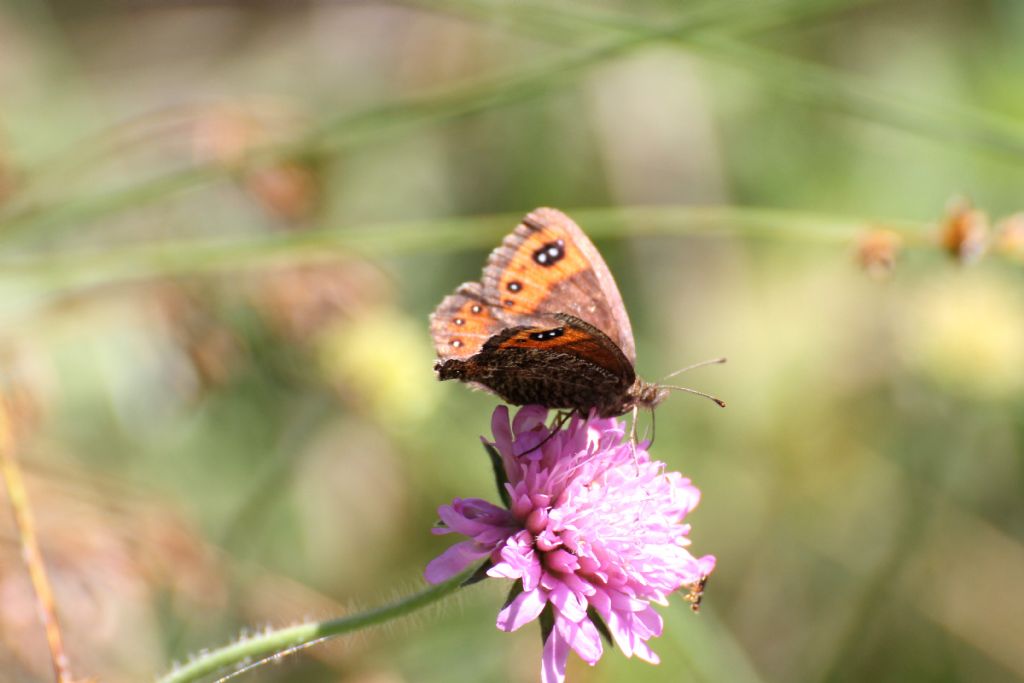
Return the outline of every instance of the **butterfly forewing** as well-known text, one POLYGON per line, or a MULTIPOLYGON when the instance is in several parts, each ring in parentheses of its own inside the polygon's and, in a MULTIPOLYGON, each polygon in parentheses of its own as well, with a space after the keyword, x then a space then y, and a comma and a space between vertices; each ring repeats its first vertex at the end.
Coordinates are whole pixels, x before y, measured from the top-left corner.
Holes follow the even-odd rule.
POLYGON ((565 214, 555 209, 539 208, 530 213, 490 256, 483 277, 482 297, 494 307, 494 315, 504 319, 509 325, 526 324, 561 313, 570 314, 592 325, 609 337, 631 363, 635 362, 635 348, 630 322, 614 279, 597 250, 579 227, 565 214))

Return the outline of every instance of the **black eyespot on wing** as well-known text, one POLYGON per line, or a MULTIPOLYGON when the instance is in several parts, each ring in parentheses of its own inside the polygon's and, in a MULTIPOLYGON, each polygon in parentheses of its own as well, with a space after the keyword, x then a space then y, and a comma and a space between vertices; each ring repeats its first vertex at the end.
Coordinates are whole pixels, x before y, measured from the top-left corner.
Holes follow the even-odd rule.
POLYGON ((565 245, 564 240, 560 239, 546 243, 534 251, 533 256, 533 260, 538 264, 544 267, 550 267, 562 260, 565 256, 565 245))
POLYGON ((556 329, 546 330, 540 332, 532 333, 529 336, 531 340, 538 341, 548 341, 563 336, 565 331, 564 328, 554 328, 556 329))

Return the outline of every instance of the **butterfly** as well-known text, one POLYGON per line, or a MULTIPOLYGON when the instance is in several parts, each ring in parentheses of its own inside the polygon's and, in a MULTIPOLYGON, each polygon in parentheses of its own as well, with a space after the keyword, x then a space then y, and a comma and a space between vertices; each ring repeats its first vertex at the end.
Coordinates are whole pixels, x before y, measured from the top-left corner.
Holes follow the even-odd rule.
POLYGON ((512 405, 540 404, 546 407, 608 417, 658 405, 672 388, 697 393, 724 405, 720 400, 690 389, 646 382, 635 373, 636 352, 631 325, 620 293, 604 260, 580 227, 564 213, 549 207, 532 210, 489 256, 481 281, 464 283, 442 300, 429 319, 438 359, 434 367, 440 380, 456 379, 496 394, 512 405))

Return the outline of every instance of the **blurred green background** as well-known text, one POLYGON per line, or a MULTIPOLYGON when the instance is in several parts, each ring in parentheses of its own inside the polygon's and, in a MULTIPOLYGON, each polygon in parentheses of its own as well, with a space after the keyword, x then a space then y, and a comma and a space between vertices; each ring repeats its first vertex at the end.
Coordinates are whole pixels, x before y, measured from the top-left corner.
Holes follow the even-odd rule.
MULTIPOLYGON (((526 211, 545 204, 566 210, 593 236, 619 282, 637 334, 638 372, 650 380, 693 362, 725 354, 730 364, 688 372, 684 383, 724 397, 728 410, 679 394, 659 407, 655 456, 696 480, 705 497, 693 520, 694 552, 720 558, 698 617, 678 598, 667 609, 658 668, 609 651, 594 669, 571 657, 569 682, 1024 681, 1024 238, 1024 196, 1024 4, 1013 0, 819 1, 442 0, 438 2, 55 0, 3 0, 0 7, 0 347, 4 391, 17 410, 19 447, 74 671, 104 682, 147 680, 201 648, 224 644, 244 631, 363 609, 419 589, 421 568, 451 542, 428 534, 438 506, 457 496, 497 499, 479 435, 487 433, 494 398, 434 380, 426 316, 459 282, 478 278, 486 255, 526 211), (946 208, 955 195, 970 196, 979 212, 946 208)), ((505 634, 492 626, 508 586, 491 580, 406 620, 311 649, 239 680, 366 683, 539 681, 539 630, 505 634)), ((0 681, 52 680, 13 526, 5 512, 0 527, 0 681)))

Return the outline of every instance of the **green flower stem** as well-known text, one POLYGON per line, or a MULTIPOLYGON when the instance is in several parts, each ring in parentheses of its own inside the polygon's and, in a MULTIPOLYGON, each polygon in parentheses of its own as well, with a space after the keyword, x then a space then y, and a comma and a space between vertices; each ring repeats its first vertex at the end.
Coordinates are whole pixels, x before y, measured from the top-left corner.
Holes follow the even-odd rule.
MULTIPOLYGON (((726 30, 737 21, 783 23, 801 8, 821 6, 821 0, 763 0, 757 3, 706 3, 685 9, 669 20, 653 26, 625 16, 575 14, 540 5, 525 7, 532 18, 530 32, 564 42, 567 30, 578 34, 582 46, 562 51, 536 65, 429 92, 410 95, 399 100, 329 118, 295 141, 251 149, 247 163, 254 165, 294 157, 329 157, 352 147, 382 139, 389 139, 411 130, 540 97, 573 85, 589 70, 650 45, 668 41, 689 41, 713 31, 726 30), (583 28, 602 29, 609 39, 597 44, 585 39, 598 33, 583 28)), ((81 224, 157 202, 192 189, 228 179, 238 169, 210 162, 175 170, 83 196, 64 196, 56 200, 0 211, 0 242, 16 241, 19 236, 54 239, 64 231, 81 228, 81 224)), ((456 0, 426 3, 421 0, 404 0, 434 11, 468 13, 482 22, 509 18, 504 11, 495 13, 490 5, 456 0)), ((841 7, 864 0, 829 0, 841 7)), ((32 173, 45 173, 46 169, 35 169, 32 173)))
MULTIPOLYGON (((253 168, 270 161, 298 157, 326 157, 364 143, 393 137, 406 131, 540 97, 569 86, 590 69, 670 36, 712 30, 737 15, 738 11, 731 7, 712 8, 684 12, 668 25, 632 31, 598 45, 568 50, 531 67, 500 73, 477 81, 410 96, 363 110, 332 117, 297 140, 283 144, 274 144, 250 150, 247 161, 253 168)), ((237 171, 231 167, 207 162, 85 196, 65 197, 48 204, 15 208, 8 212, 0 211, 0 241, 9 242, 25 234, 37 240, 43 232, 51 240, 63 230, 80 229, 80 224, 156 202, 176 194, 225 179, 237 171)))
MULTIPOLYGON (((337 257, 380 258, 427 251, 447 251, 491 246, 521 218, 520 213, 443 220, 344 227, 283 235, 275 234, 235 239, 211 238, 114 248, 78 250, 0 259, 0 286, 17 286, 37 297, 177 275, 236 270, 337 257)), ((865 230, 882 227, 901 233, 908 248, 928 244, 928 225, 923 222, 869 219, 771 208, 720 206, 660 206, 567 210, 594 237, 620 237, 690 235, 725 236, 831 246, 846 246, 865 230)))
POLYGON ((477 569, 476 565, 445 582, 434 585, 391 604, 364 612, 326 621, 302 624, 266 632, 200 655, 185 665, 178 667, 157 680, 157 683, 194 683, 212 674, 225 672, 288 653, 297 649, 309 646, 327 638, 338 636, 404 616, 441 599, 456 591, 477 569))
MULTIPOLYGON (((716 24, 718 31, 677 31, 663 35, 663 42, 675 43, 710 61, 736 67, 780 92, 805 103, 877 123, 948 146, 951 140, 963 141, 973 149, 984 151, 1000 159, 1018 163, 1024 156, 1024 128, 1019 121, 971 106, 908 96, 903 93, 828 66, 810 63, 758 48, 747 36, 753 31, 799 23, 808 18, 880 4, 879 0, 789 0, 779 3, 756 3, 754 7, 725 4, 721 9, 740 13, 716 24)), ((594 10, 585 4, 553 6, 549 3, 519 2, 504 5, 501 12, 490 12, 489 20, 531 37, 541 37, 561 46, 569 33, 583 39, 599 33, 620 38, 645 36, 648 43, 657 40, 654 22, 629 14, 594 10)), ((418 0, 419 6, 429 9, 441 8, 477 19, 480 5, 476 0, 418 0)))

